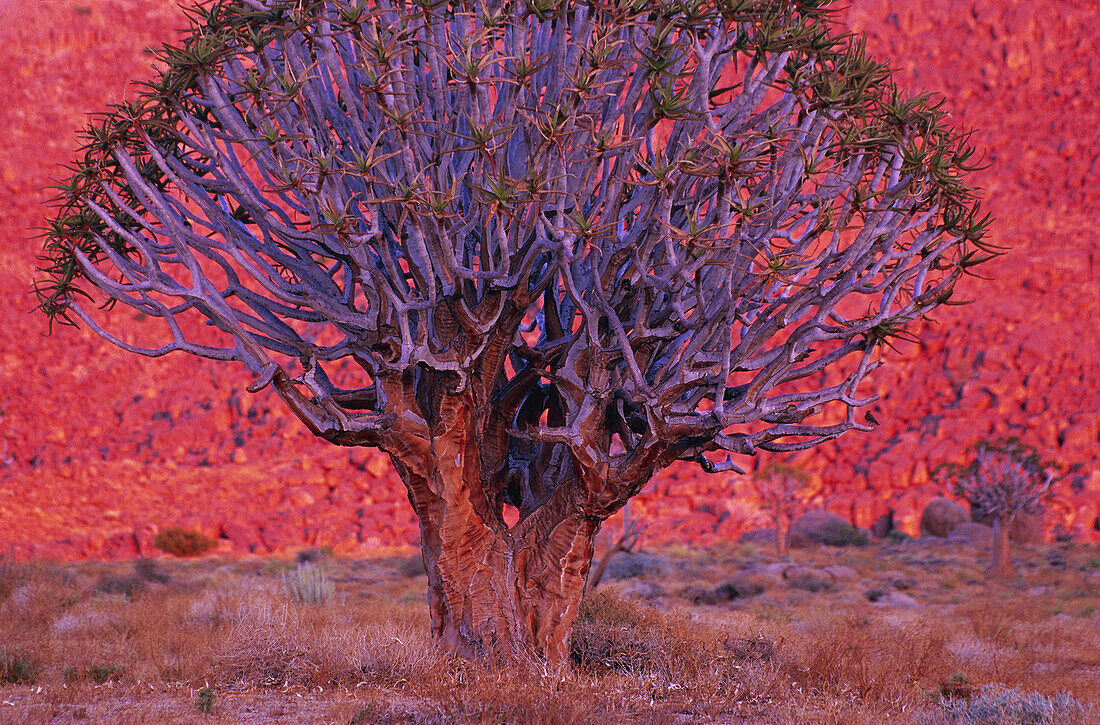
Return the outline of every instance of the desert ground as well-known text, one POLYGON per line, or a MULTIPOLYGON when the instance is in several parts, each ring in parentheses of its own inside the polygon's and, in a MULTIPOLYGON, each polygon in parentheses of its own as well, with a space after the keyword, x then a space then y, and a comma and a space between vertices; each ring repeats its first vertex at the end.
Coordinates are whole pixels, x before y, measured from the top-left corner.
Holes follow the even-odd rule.
POLYGON ((863 546, 809 546, 780 560, 768 544, 728 544, 705 548, 675 546, 615 555, 600 586, 588 594, 575 632, 572 661, 566 670, 474 663, 439 654, 428 639, 423 567, 416 553, 353 560, 310 548, 293 558, 142 559, 135 562, 5 563, 0 571, 0 722, 223 723, 805 723, 1044 724, 1100 722, 1100 549, 1076 542, 1014 548, 1019 577, 1003 582, 988 579, 989 548, 950 538, 900 538, 863 546))

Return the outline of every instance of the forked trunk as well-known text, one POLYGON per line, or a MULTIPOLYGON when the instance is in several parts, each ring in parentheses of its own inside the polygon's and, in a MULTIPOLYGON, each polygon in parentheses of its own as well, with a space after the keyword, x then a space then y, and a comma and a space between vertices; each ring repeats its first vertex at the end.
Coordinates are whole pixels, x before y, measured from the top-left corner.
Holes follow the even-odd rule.
POLYGON ((448 422, 436 430, 432 440, 390 454, 403 479, 420 524, 422 552, 427 574, 432 634, 444 648, 464 657, 563 663, 568 659, 572 628, 583 595, 599 520, 582 514, 575 487, 565 483, 555 488, 548 499, 511 528, 504 522, 501 503, 488 495, 480 473, 479 445, 467 420, 462 420, 461 410, 443 411, 440 419, 448 422))
POLYGON ((486 525, 478 518, 468 516, 459 511, 447 511, 437 518, 431 515, 420 517, 424 558, 427 571, 432 633, 446 649, 466 657, 517 660, 529 659, 553 663, 565 662, 569 655, 572 628, 585 588, 596 524, 579 516, 567 516, 551 527, 530 524, 530 518, 510 532, 486 525))
POLYGON ((993 576, 999 578, 1010 578, 1015 574, 1011 559, 1009 535, 1012 519, 1008 516, 1003 515, 995 518, 994 527, 993 557, 992 570, 993 576))

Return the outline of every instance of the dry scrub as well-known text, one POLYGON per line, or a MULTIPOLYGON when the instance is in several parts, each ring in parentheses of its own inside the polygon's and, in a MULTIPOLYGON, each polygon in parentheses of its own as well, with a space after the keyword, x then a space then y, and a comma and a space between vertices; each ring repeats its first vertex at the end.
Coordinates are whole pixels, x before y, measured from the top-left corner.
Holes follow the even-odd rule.
POLYGON ((345 560, 328 557, 312 563, 326 583, 326 596, 316 603, 286 583, 298 571, 292 562, 254 559, 58 564, 3 562, 0 571, 0 722, 154 722, 671 723, 1075 723, 1097 717, 1100 700, 1100 599, 1095 546, 1038 547, 1021 553, 1022 578, 1005 584, 990 584, 983 575, 985 553, 939 544, 914 542, 857 549, 801 550, 793 555, 802 569, 829 569, 835 586, 813 592, 766 570, 773 561, 770 547, 729 546, 703 551, 664 551, 661 566, 643 567, 588 594, 576 628, 571 672, 461 661, 435 652, 428 639, 422 573, 401 559, 345 560), (694 604, 698 591, 719 591, 715 604, 694 604), (755 571, 753 588, 736 586, 747 569, 755 571))

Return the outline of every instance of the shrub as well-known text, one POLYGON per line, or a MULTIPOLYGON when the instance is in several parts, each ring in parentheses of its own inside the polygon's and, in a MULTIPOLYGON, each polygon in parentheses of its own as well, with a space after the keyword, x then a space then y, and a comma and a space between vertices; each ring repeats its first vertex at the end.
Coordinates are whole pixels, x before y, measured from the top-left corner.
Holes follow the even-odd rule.
POLYGON ((981 688, 980 694, 968 699, 946 699, 941 702, 942 711, 954 723, 961 725, 1055 725, 1059 723, 1086 723, 1086 715, 1084 707, 1070 695, 1062 693, 1049 697, 1033 692, 1024 692, 1018 689, 994 685, 981 688))
POLYGON ((116 594, 131 599, 145 589, 145 582, 142 578, 135 576, 104 575, 99 579, 94 588, 94 592, 100 594, 116 594))
POLYGON ((125 671, 123 667, 111 665, 93 665, 87 668, 87 675, 95 684, 100 685, 112 680, 120 679, 125 671))
POLYGON ((649 641, 638 631, 643 619, 638 611, 622 600, 598 590, 590 593, 582 602, 574 628, 570 657, 573 663, 582 669, 593 673, 620 672, 644 672, 653 664, 653 653, 649 641))
POLYGON ((942 681, 938 687, 937 694, 943 699, 951 700, 970 699, 973 693, 973 687, 970 679, 964 672, 958 671, 942 681))
POLYGON ((302 563, 291 573, 284 574, 284 587, 288 598, 301 603, 323 605, 334 596, 335 589, 334 584, 329 578, 323 567, 307 563, 302 563))
POLYGON ((31 654, 25 651, 10 651, 0 648, 0 684, 29 685, 35 682, 41 670, 41 665, 31 654))
POLYGON ((136 575, 145 581, 154 583, 165 584, 170 580, 170 576, 164 571, 159 568, 155 560, 147 558, 140 558, 134 562, 134 567, 136 575))
POLYGON ((867 532, 863 530, 849 525, 845 526, 829 527, 822 532, 820 543, 827 545, 840 547, 849 546, 862 547, 867 546, 870 542, 870 538, 867 532))
POLYGON ((668 563, 665 557, 657 555, 642 553, 625 552, 609 561, 607 568, 607 575, 610 579, 619 580, 648 577, 662 576, 668 569, 668 563))
POLYGON ((180 527, 169 527, 159 531, 155 537, 153 543, 156 548, 161 551, 177 557, 189 557, 198 556, 212 549, 215 545, 214 541, 200 532, 180 527))
POLYGON ((213 688, 208 685, 199 690, 196 702, 196 708, 203 713, 209 713, 213 710, 216 700, 216 696, 213 688))

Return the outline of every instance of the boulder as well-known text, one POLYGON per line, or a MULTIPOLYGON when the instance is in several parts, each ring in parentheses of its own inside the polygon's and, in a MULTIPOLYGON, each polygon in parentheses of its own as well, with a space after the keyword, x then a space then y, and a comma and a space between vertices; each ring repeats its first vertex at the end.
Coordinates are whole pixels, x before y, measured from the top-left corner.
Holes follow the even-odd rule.
POLYGON ((870 528, 871 534, 877 539, 881 540, 887 538, 891 532, 895 530, 893 521, 894 511, 891 509, 885 513, 878 517, 872 524, 870 528))
POLYGON ((791 547, 805 547, 813 545, 829 545, 833 546, 864 545, 869 541, 866 533, 857 529, 841 516, 825 511, 814 509, 792 520, 789 535, 789 543, 791 547))
POLYGON ((993 541, 993 531, 991 527, 975 522, 966 522, 957 526, 952 530, 948 540, 951 542, 963 543, 978 546, 991 546, 993 541))
POLYGON ((870 600, 877 606, 897 608, 915 608, 920 606, 919 602, 909 595, 896 591, 888 591, 874 598, 870 597, 870 591, 867 595, 870 600))
POLYGON ((942 497, 937 497, 930 500, 923 510, 920 521, 920 528, 922 536, 928 535, 942 537, 948 536, 957 526, 970 520, 970 514, 963 505, 942 497))
POLYGON ((839 581, 856 581, 859 577, 858 572, 850 567, 838 564, 824 567, 824 571, 831 574, 839 581))
POLYGON ((757 528, 745 532, 738 537, 737 543, 745 543, 767 545, 776 545, 776 528, 757 528))
POLYGON ((754 596, 763 593, 770 582, 766 576, 754 574, 750 572, 743 572, 717 586, 715 592, 719 599, 729 600, 754 596))
POLYGON ((1010 528, 1009 537, 1013 542, 1026 545, 1040 544, 1046 542, 1045 530, 1042 514, 1017 514, 1010 528))

